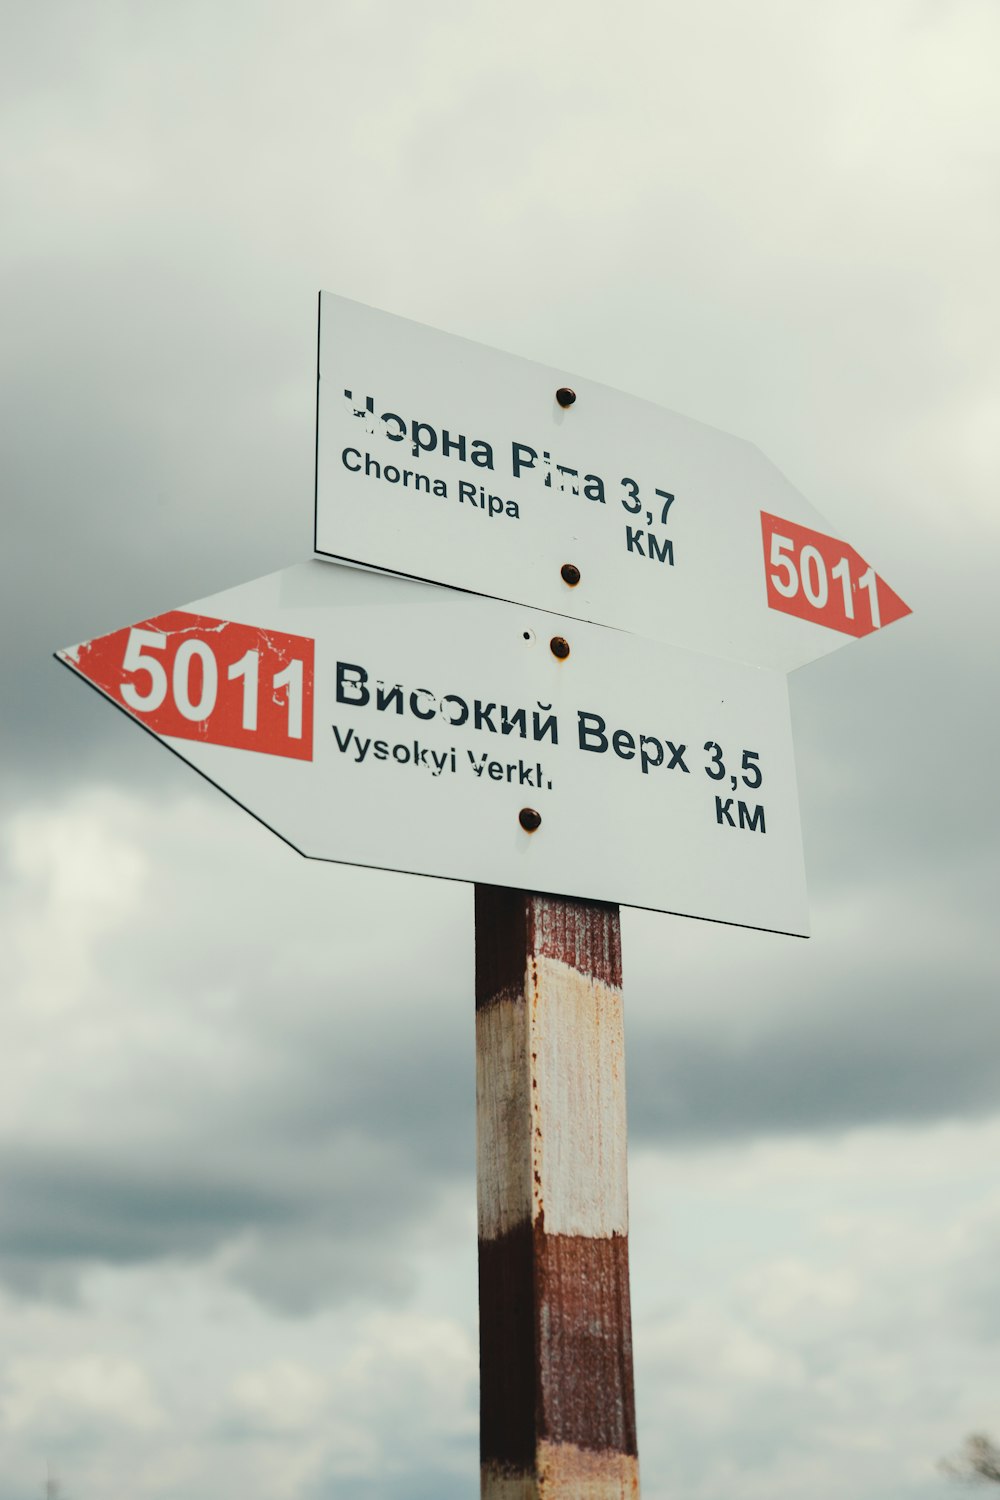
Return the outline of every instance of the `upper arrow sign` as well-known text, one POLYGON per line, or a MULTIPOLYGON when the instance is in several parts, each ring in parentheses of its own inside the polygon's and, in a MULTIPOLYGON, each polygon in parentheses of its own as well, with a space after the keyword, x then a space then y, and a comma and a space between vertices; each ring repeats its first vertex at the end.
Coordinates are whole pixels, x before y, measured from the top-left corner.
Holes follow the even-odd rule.
POLYGON ((315 552, 619 628, 710 655, 788 671, 910 612, 907 607, 752 444, 617 391, 325 293, 320 298, 315 552))

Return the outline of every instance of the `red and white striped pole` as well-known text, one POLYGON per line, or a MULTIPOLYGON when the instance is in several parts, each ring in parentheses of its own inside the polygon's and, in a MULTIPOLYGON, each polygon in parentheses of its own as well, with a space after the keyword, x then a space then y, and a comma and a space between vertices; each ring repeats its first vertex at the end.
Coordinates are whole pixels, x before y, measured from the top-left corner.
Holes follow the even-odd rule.
POLYGON ((481 1398, 481 1493, 484 1500, 622 1500, 639 1494, 629 1298, 625 1097, 619 908, 499 888, 476 886, 476 1006, 481 1398))

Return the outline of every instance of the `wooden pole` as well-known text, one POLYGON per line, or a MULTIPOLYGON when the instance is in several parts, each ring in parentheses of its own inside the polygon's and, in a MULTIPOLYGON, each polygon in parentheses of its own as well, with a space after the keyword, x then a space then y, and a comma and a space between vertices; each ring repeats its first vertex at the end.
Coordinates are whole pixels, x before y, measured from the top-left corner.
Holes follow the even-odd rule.
POLYGON ((639 1494, 629 1298, 625 1099, 619 908, 493 887, 476 886, 477 1121, 481 1396, 481 1493, 484 1500, 622 1500, 639 1494))

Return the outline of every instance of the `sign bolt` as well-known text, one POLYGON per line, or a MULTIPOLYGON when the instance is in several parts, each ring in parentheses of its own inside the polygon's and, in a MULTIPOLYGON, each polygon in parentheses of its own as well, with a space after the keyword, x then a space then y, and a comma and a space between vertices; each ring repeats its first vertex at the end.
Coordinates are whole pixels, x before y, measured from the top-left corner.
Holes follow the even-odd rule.
POLYGON ((580 569, 571 563, 565 563, 561 569, 561 576, 564 582, 571 587, 575 587, 580 582, 581 576, 580 569))
POLYGON ((577 398, 575 391, 568 387, 564 386, 559 388, 556 392, 556 400, 561 407, 566 408, 574 404, 577 398))
POLYGON ((541 815, 534 809, 526 807, 521 809, 519 816, 519 821, 520 825, 526 832, 531 833, 537 830, 541 824, 542 820, 541 815))
POLYGON ((570 654, 570 647, 568 641, 559 635, 551 639, 550 644, 550 649, 553 655, 561 660, 567 659, 570 654))

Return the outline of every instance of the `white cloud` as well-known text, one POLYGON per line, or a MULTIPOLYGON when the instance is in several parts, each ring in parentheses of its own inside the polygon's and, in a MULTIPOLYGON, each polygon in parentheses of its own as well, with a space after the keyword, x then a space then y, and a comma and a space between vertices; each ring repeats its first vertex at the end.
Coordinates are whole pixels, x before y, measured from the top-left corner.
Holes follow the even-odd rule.
POLYGON ((68 809, 42 805, 21 810, 4 826, 3 855, 11 881, 18 883, 17 906, 7 909, 8 953, 13 953, 15 983, 30 978, 32 1011, 50 1020, 75 1004, 95 981, 94 951, 109 933, 122 933, 141 906, 147 866, 135 838, 134 804, 111 791, 101 790, 84 796, 68 809))
MULTIPOLYGON (((748 1494, 789 1493, 797 1482, 822 1500, 840 1493, 848 1472, 853 1494, 885 1497, 936 1492, 936 1465, 976 1423, 989 1429, 991 1335, 979 1340, 964 1304, 972 1263, 985 1267, 990 1230, 970 1254, 972 1226, 994 1222, 996 1198, 992 1166, 1000 1124, 859 1132, 821 1143, 807 1137, 682 1155, 643 1152, 634 1160, 631 1179, 634 1309, 641 1448, 667 1494, 668 1476, 704 1497, 720 1494, 727 1463, 740 1467, 748 1494)), ((983 1331, 985 1306, 974 1320, 983 1331)))
POLYGON ((36 1439, 61 1441, 84 1432, 92 1437, 94 1431, 103 1429, 106 1438, 113 1442, 119 1428, 147 1431, 162 1425, 162 1414, 145 1371, 132 1360, 98 1354, 60 1359, 49 1357, 18 1357, 5 1367, 2 1407, 4 1425, 14 1434, 29 1429, 36 1439))
POLYGON ((314 1371, 299 1362, 287 1360, 278 1360, 265 1367, 244 1371, 233 1382, 232 1398, 235 1408, 256 1431, 264 1433, 297 1435, 315 1426, 329 1404, 330 1398, 328 1383, 314 1371))

